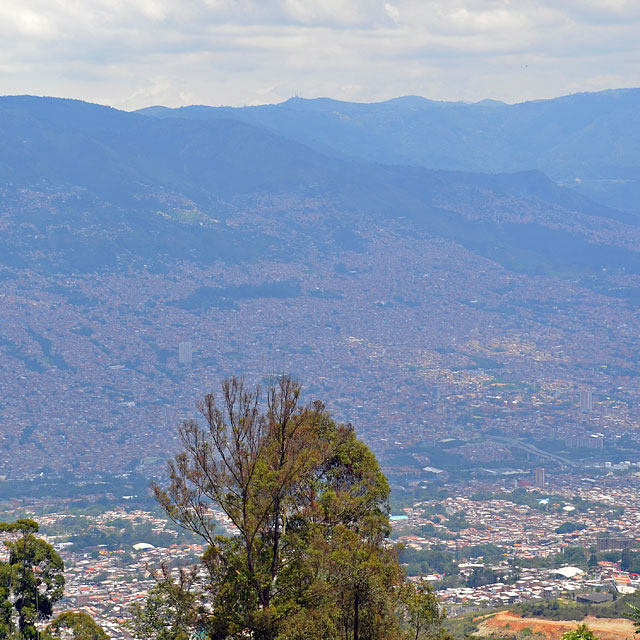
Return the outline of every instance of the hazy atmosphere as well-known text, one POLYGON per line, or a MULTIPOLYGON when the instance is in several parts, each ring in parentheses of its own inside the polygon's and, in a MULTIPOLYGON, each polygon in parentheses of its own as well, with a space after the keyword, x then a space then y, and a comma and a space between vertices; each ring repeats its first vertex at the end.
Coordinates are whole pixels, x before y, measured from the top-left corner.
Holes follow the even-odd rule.
POLYGON ((74 97, 130 110, 150 105, 223 104, 234 106, 279 102, 295 95, 306 97, 328 96, 351 101, 377 101, 411 93, 433 99, 475 101, 490 98, 512 102, 640 84, 640 3, 633 0, 392 0, 159 0, 4 0, 0 6, 0 36, 4 44, 0 56, 0 79, 4 93, 74 97))
POLYGON ((0 0, 0 409, 0 640, 640 640, 640 0, 0 0))

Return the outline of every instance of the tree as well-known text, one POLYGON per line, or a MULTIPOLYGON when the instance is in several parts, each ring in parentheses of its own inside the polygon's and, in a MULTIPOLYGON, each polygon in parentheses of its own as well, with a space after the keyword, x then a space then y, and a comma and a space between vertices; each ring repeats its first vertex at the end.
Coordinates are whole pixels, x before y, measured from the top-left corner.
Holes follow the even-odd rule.
POLYGON ((431 586, 427 582, 416 586, 412 585, 406 585, 401 589, 400 604, 401 619, 406 629, 407 640, 444 639, 448 637, 443 628, 443 622, 446 615, 439 608, 436 596, 431 586))
POLYGON ((475 588, 495 583, 498 579, 498 576, 495 571, 488 567, 483 567, 481 568, 474 568, 472 573, 469 576, 466 583, 466 587, 475 588))
POLYGON ((561 636, 561 640, 597 640, 592 631, 585 623, 581 623, 575 630, 569 631, 565 633, 561 636))
POLYGON ((93 619, 91 616, 83 612, 64 612, 52 621, 47 627, 41 637, 44 640, 57 640, 61 638, 65 638, 65 640, 109 640, 109 636, 105 632, 93 619))
POLYGON ((564 564, 577 565, 585 566, 588 559, 586 549, 581 546, 576 546, 574 547, 566 547, 561 554, 556 555, 554 562, 556 566, 560 566, 564 564))
POLYGON ((620 566, 623 571, 627 571, 632 573, 636 573, 640 572, 640 552, 629 550, 631 549, 624 549, 621 554, 620 561, 620 566))
POLYGON ((188 640, 190 636, 189 630, 201 627, 197 592, 193 589, 196 578, 196 571, 181 569, 178 574, 178 578, 174 580, 170 572, 163 565, 159 581, 150 591, 143 606, 136 604, 132 607, 130 620, 128 626, 136 638, 140 638, 160 640, 188 640))
POLYGON ((24 519, 20 519, 13 523, 0 522, 0 532, 19 532, 23 534, 30 533, 37 533, 39 530, 39 526, 37 522, 31 519, 26 518, 24 519))
MULTIPOLYGON (((303 407, 299 402, 301 384, 284 375, 266 390, 266 410, 262 410, 260 389, 249 389, 236 377, 223 383, 221 404, 211 393, 197 406, 204 419, 204 429, 194 420, 184 422, 179 431, 184 450, 169 465, 169 487, 154 486, 155 494, 168 516, 181 526, 201 536, 208 545, 202 561, 207 575, 190 604, 195 617, 187 621, 192 629, 205 628, 210 638, 301 639, 381 640, 398 637, 401 632, 397 613, 402 575, 394 550, 385 542, 390 533, 387 483, 372 452, 356 437, 352 426, 335 423, 319 401, 303 407), (238 531, 237 537, 215 535, 215 510, 225 515, 238 531)), ((161 638, 157 628, 151 637, 161 638)), ((176 584, 168 577, 168 588, 176 584)))
POLYGON ((17 626, 20 637, 28 639, 37 638, 36 622, 45 620, 51 617, 54 603, 61 599, 64 589, 63 562, 53 547, 43 540, 32 535, 38 531, 38 524, 32 520, 25 519, 12 523, 0 523, 0 531, 11 532, 18 532, 22 534, 17 540, 4 542, 9 552, 8 562, 0 563, 0 638, 10 637, 14 630, 13 611, 17 613, 17 626))
POLYGON ((629 606, 632 611, 633 612, 629 614, 634 622, 635 630, 636 635, 640 634, 640 607, 639 607, 630 603, 629 602, 629 606))
POLYGON ((555 529, 555 533, 561 534, 565 533, 569 533, 580 530, 584 530, 587 526, 582 523, 568 522, 564 522, 559 526, 555 529))

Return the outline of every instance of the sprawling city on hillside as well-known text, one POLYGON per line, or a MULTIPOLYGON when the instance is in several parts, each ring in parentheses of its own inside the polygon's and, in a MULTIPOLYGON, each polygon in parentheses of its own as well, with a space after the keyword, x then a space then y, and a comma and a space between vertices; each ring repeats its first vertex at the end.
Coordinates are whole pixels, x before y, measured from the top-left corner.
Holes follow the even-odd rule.
MULTIPOLYGON (((337 419, 349 421, 380 456, 387 471, 420 473, 423 467, 441 465, 426 449, 451 437, 458 442, 446 455, 458 455, 470 468, 491 464, 514 466, 514 440, 573 461, 575 448, 595 454, 604 446, 616 462, 630 459, 637 448, 639 324, 636 301, 621 294, 638 289, 640 276, 621 273, 606 277, 607 297, 593 278, 565 278, 552 274, 532 275, 511 271, 450 241, 428 237, 410 238, 387 224, 365 226, 362 222, 360 239, 368 244, 366 252, 345 251, 327 257, 311 245, 303 260, 288 262, 263 260, 256 264, 220 264, 211 270, 184 263, 164 272, 153 271, 57 275, 6 267, 1 271, 3 320, 0 330, 3 432, 0 437, 7 454, 0 462, 0 475, 15 479, 67 472, 82 476, 125 471, 153 472, 163 465, 180 421, 196 415, 196 403, 231 374, 259 383, 275 373, 290 372, 302 381, 306 398, 324 401, 337 419)), ((636 228, 621 228, 630 243, 638 243, 636 228)), ((531 448, 532 465, 546 458, 531 448)), ((11 224, 15 212, 4 212, 5 225, 11 224)))

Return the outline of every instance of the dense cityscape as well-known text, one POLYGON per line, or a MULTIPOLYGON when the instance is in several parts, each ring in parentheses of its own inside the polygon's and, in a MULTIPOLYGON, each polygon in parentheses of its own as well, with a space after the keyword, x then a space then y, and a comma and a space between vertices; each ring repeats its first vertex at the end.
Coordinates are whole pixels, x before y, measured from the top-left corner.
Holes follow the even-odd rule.
MULTIPOLYGON (((186 263, 168 271, 61 276, 8 268, 2 270, 3 323, 0 332, 3 439, 2 475, 14 479, 34 477, 44 470, 85 475, 117 471, 154 472, 163 465, 181 419, 194 416, 196 403, 230 374, 260 383, 272 373, 291 372, 303 382, 306 398, 323 400, 337 419, 352 422, 390 472, 419 472, 430 460, 420 447, 451 437, 461 440, 454 452, 476 467, 480 462, 508 464, 512 453, 502 440, 487 445, 486 435, 529 439, 533 446, 551 437, 563 442, 604 433, 607 446, 637 447, 638 406, 636 378, 640 348, 635 300, 615 295, 637 286, 636 275, 616 273, 601 282, 512 272, 452 242, 426 236, 406 238, 401 228, 361 223, 359 234, 369 245, 366 253, 347 251, 331 257, 309 246, 303 261, 270 261, 205 269, 186 263), (188 362, 179 363, 179 343, 190 346, 188 362), (581 406, 580 394, 589 393, 589 407, 581 406)), ((619 462, 632 454, 617 451, 619 462)))
MULTIPOLYGON (((616 593, 623 597, 640 589, 636 566, 629 568, 622 553, 636 554, 640 496, 640 473, 634 464, 624 475, 610 471, 597 481, 579 476, 548 476, 539 472, 515 482, 510 478, 481 483, 476 481, 448 486, 451 497, 434 500, 428 496, 394 512, 392 544, 401 546, 400 557, 412 581, 426 580, 434 585, 441 604, 451 616, 490 608, 507 609, 514 605, 562 597, 587 602, 596 594, 595 602, 611 602, 616 593)), ((45 498, 13 500, 3 505, 3 518, 9 519, 30 514, 39 519, 45 538, 59 550, 65 562, 66 590, 59 609, 80 609, 91 614, 116 640, 132 637, 127 627, 134 605, 143 603, 149 589, 155 585, 160 566, 179 567, 193 563, 204 553, 203 541, 180 532, 159 511, 126 505, 127 500, 111 495, 109 500, 81 507, 78 498, 57 499, 45 498)), ((216 513, 220 533, 234 536, 234 528, 220 511, 216 513)))

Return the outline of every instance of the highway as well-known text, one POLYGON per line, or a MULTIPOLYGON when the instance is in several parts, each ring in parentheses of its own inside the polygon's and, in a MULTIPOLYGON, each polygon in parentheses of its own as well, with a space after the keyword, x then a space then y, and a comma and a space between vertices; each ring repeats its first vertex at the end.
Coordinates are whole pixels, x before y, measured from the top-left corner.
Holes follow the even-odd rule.
POLYGON ((514 438, 499 436, 494 436, 486 435, 485 437, 490 440, 502 443, 510 447, 514 447, 528 452, 538 457, 554 461, 566 466, 574 467, 576 468, 581 466, 580 463, 574 461, 542 450, 533 445, 528 444, 514 438))

